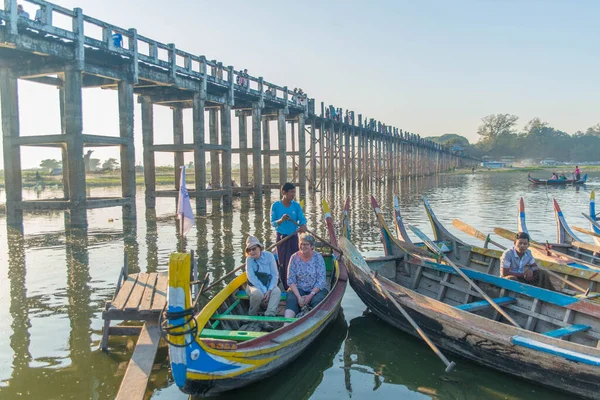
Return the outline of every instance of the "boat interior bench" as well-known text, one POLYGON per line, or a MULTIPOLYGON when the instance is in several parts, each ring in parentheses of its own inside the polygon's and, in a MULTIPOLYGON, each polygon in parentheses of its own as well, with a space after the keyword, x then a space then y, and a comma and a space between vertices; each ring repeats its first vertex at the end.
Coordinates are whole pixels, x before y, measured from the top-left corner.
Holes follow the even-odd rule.
MULTIPOLYGON (((464 304, 465 305, 456 306, 456 308, 465 311, 471 312, 478 311, 492 306, 487 300, 482 300, 476 302, 464 304)), ((498 305, 502 305, 515 303, 517 301, 516 298, 510 297, 501 297, 491 299, 498 305)))
POLYGON ((567 327, 561 328, 543 333, 546 337, 547 336, 555 338, 560 338, 579 332, 583 332, 592 328, 586 325, 581 324, 572 325, 567 327))
POLYGON ((201 338, 220 339, 226 340, 243 341, 251 340, 265 335, 268 333, 266 332, 242 331, 219 330, 217 329, 203 329, 200 335, 201 338))
MULTIPOLYGON (((236 295, 236 298, 242 300, 247 300, 250 298, 245 290, 239 290, 236 295)), ((282 291, 280 300, 285 301, 287 298, 287 292, 283 292, 282 291)))
POLYGON ((220 314, 215 314, 210 318, 214 320, 239 321, 249 321, 272 322, 293 322, 298 318, 288 318, 276 316, 263 316, 255 315, 251 316, 247 315, 242 315, 220 314))

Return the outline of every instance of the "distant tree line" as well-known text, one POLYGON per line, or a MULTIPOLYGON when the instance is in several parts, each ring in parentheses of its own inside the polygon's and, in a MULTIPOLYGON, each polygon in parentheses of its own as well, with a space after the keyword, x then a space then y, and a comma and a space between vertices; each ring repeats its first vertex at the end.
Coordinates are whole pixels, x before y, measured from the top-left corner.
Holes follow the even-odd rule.
POLYGON ((535 118, 528 122, 520 132, 517 128, 518 116, 509 114, 494 114, 482 118, 482 123, 477 130, 480 140, 474 144, 470 144, 466 138, 455 134, 448 134, 432 139, 447 146, 452 147, 457 145, 465 148, 467 154, 479 158, 487 155, 495 159, 505 156, 511 156, 517 159, 535 159, 552 158, 558 161, 600 161, 600 123, 590 127, 585 131, 578 131, 572 134, 554 128, 539 118, 535 118))

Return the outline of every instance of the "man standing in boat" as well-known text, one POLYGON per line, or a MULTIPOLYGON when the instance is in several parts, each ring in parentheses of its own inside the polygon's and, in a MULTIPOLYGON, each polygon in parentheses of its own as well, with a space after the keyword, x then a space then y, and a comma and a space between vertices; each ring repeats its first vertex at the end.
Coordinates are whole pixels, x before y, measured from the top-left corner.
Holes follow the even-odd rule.
POLYGON ((525 232, 520 232, 516 235, 513 248, 507 250, 502 254, 500 262, 501 268, 500 272, 501 276, 507 279, 529 284, 552 290, 555 290, 545 272, 540 270, 530 250, 528 249, 530 240, 529 234, 525 232))
POLYGON ((575 176, 575 180, 578 181, 579 181, 581 177, 581 173, 579 167, 578 168, 577 164, 574 172, 575 176))
POLYGON ((294 200, 296 191, 293 183, 287 182, 281 188, 282 199, 274 203, 271 208, 271 223, 277 232, 277 236, 276 240, 279 241, 287 236, 292 235, 296 236, 278 245, 277 250, 279 269, 279 273, 284 289, 288 290, 287 277, 287 270, 290 257, 295 253, 299 251, 297 232, 305 232, 306 228, 306 219, 299 203, 294 200))

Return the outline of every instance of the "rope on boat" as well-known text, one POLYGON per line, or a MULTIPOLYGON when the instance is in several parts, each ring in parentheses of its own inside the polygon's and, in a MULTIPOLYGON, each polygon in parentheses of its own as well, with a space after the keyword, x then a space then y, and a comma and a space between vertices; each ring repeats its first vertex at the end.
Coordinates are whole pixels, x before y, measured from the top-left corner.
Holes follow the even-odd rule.
POLYGON ((159 324, 161 335, 169 345, 177 347, 188 347, 191 343, 180 344, 172 342, 168 338, 169 335, 174 336, 192 335, 192 337, 196 337, 198 332, 198 325, 194 313, 194 308, 192 307, 182 311, 172 312, 167 311, 167 306, 166 304, 159 316, 159 324), (173 325, 169 325, 171 319, 184 319, 183 324, 173 325), (189 326, 181 331, 174 331, 175 329, 185 327, 183 326, 189 326))

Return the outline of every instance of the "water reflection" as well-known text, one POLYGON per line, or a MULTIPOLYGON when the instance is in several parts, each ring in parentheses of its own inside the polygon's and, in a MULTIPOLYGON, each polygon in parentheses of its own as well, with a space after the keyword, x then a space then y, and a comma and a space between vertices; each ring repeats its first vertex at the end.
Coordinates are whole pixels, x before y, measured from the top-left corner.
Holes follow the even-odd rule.
POLYGON ((369 395, 381 396, 387 399, 389 394, 402 394, 407 398, 418 398, 427 397, 443 400, 509 399, 534 399, 541 398, 568 399, 569 397, 543 388, 530 385, 515 385, 513 378, 470 363, 455 356, 449 357, 457 363, 456 369, 450 375, 444 372, 445 366, 422 341, 404 334, 367 312, 364 316, 354 318, 350 323, 347 339, 344 344, 343 364, 345 385, 349 397, 364 398, 369 395), (365 382, 370 380, 373 384, 365 386, 365 382))

